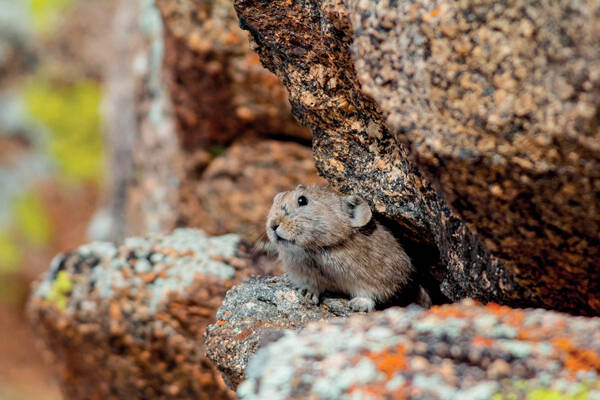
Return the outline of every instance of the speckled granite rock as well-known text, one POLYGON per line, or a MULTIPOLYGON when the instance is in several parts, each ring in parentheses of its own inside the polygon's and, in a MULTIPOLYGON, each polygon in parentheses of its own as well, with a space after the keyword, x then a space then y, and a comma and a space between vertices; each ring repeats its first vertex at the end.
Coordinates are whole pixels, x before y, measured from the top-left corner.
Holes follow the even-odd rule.
POLYGON ((240 385, 237 392, 241 399, 392 399, 470 399, 599 398, 600 391, 600 318, 580 318, 543 310, 518 310, 491 304, 485 307, 466 301, 461 304, 435 307, 427 311, 416 307, 394 308, 382 312, 311 324, 299 332, 287 331, 278 341, 260 349, 250 361, 247 370, 248 380, 240 385))
POLYGON ((599 142, 597 118, 598 100, 598 23, 592 0, 571 6, 569 2, 528 4, 526 11, 517 1, 502 6, 472 2, 368 1, 281 1, 235 0, 241 26, 250 32, 263 65, 273 71, 289 90, 293 113, 313 131, 313 151, 319 171, 340 191, 360 193, 379 212, 400 224, 398 233, 422 245, 410 257, 427 267, 446 295, 455 300, 466 296, 518 306, 534 305, 587 314, 600 313, 600 274, 598 267, 599 142), (439 254, 440 268, 434 260, 423 260, 423 255, 439 254), (443 198, 446 194, 457 214, 453 212, 443 198), (563 62, 573 56, 574 62, 563 62))
POLYGON ((283 277, 253 277, 228 291, 223 304, 217 314, 217 322, 207 328, 205 341, 209 358, 219 369, 230 386, 234 389, 243 380, 248 359, 262 346, 281 337, 285 329, 298 329, 313 321, 351 315, 347 299, 337 298, 324 298, 320 307, 310 304, 292 288, 291 284, 283 277))
POLYGON ((380 104, 397 139, 410 145, 418 164, 432 176, 462 218, 481 235, 487 248, 511 269, 520 285, 527 287, 548 307, 600 315, 600 66, 600 3, 594 0, 577 2, 559 1, 530 2, 514 0, 501 4, 476 2, 414 1, 406 2, 349 0, 348 4, 355 38, 354 43, 356 66, 363 89, 380 104))
POLYGON ((237 235, 209 237, 199 230, 179 229, 164 237, 128 238, 120 247, 108 242, 95 242, 55 258, 47 274, 34 290, 28 308, 33 327, 52 353, 65 396, 70 399, 95 399, 118 398, 138 399, 157 398, 196 398, 225 399, 233 397, 221 380, 218 373, 205 357, 202 340, 205 327, 214 320, 214 315, 228 288, 253 273, 273 273, 275 265, 260 258, 250 261, 246 248, 237 235))
POLYGON ((180 220, 191 226, 198 226, 211 235, 215 235, 234 232, 247 241, 256 242, 263 234, 267 214, 276 193, 292 188, 301 183, 327 183, 324 179, 318 177, 309 148, 296 143, 254 138, 248 138, 236 142, 221 156, 214 159, 208 167, 197 184, 188 186, 194 188, 193 192, 183 191, 181 197, 180 220))
POLYGON ((450 209, 429 182, 410 161, 408 148, 397 142, 385 123, 382 113, 377 104, 362 92, 353 65, 351 50, 351 33, 344 10, 324 2, 236 0, 235 5, 242 27, 250 31, 263 64, 277 75, 288 89, 293 111, 300 121, 313 131, 313 152, 319 172, 339 191, 357 193, 369 201, 375 210, 398 223, 393 230, 401 239, 413 261, 425 275, 430 274, 447 296, 454 300, 469 296, 488 301, 493 300, 514 305, 531 303, 531 297, 526 288, 516 286, 512 273, 504 268, 497 258, 492 257, 482 244, 450 209))

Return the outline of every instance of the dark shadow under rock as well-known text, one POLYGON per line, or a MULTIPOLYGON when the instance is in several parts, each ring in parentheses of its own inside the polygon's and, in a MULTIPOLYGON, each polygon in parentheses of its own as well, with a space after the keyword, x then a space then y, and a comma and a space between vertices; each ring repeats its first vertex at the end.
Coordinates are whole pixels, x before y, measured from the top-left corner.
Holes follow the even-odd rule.
POLYGON ((308 302, 294 290, 289 281, 284 277, 253 277, 228 291, 223 304, 217 314, 217 322, 206 329, 205 340, 208 358, 215 364, 231 387, 236 388, 245 378, 245 371, 248 360, 260 347, 280 338, 286 329, 300 329, 310 322, 338 317, 345 317, 351 314, 347 299, 339 298, 323 298, 321 304, 317 306, 308 302))

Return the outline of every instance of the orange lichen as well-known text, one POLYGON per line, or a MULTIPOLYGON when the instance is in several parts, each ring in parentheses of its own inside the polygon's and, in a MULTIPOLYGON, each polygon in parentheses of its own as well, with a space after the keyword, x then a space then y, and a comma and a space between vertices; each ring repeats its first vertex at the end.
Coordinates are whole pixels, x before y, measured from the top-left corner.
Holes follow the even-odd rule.
POLYGON ((398 344, 396 347, 382 352, 370 352, 366 355, 375 363, 376 368, 385 374, 389 380, 396 372, 407 368, 406 355, 406 349, 404 345, 398 344))
POLYGON ((447 318, 452 317, 458 318, 465 317, 465 312, 456 306, 433 306, 427 311, 430 313, 439 317, 447 318))
POLYGON ((554 347, 562 353, 565 368, 573 372, 589 370, 594 370, 600 373, 600 356, 594 351, 589 349, 581 348, 573 344, 570 339, 563 337, 558 337, 551 340, 554 347))
POLYGON ((524 314, 521 312, 511 308, 511 307, 501 305, 494 303, 489 303, 485 306, 489 311, 493 313, 498 317, 503 319, 503 321, 513 326, 521 327, 524 319, 524 314))
POLYGON ((228 316, 230 313, 231 312, 227 311, 224 313, 224 316, 228 316))
POLYGON ((479 345, 487 347, 493 346, 494 340, 490 338, 480 336, 476 336, 472 338, 471 342, 475 345, 479 345))
POLYGON ((216 327, 220 327, 228 323, 228 321, 223 320, 219 320, 216 325, 218 326, 216 327))
POLYGON ((431 11, 431 15, 432 17, 436 17, 439 14, 440 10, 437 6, 436 8, 431 11))
POLYGON ((546 336, 543 331, 536 329, 521 329, 518 333, 517 339, 524 341, 532 341, 536 342, 544 339, 546 336))

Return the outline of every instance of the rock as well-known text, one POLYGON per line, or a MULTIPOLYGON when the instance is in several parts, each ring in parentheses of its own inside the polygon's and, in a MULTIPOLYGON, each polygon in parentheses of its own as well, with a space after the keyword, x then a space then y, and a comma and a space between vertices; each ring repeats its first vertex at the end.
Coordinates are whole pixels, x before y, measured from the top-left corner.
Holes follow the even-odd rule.
POLYGON ((93 240, 121 241, 130 236, 169 232, 174 228, 177 219, 178 191, 180 183, 180 152, 171 102, 162 78, 162 67, 164 54, 163 27, 159 12, 153 1, 138 0, 134 1, 120 0, 115 3, 115 10, 111 23, 109 52, 103 73, 105 93, 104 118, 108 169, 106 191, 102 204, 91 223, 88 236, 93 240))
POLYGON ((320 307, 308 302, 294 290, 289 281, 282 277, 253 277, 228 291, 223 304, 217 314, 217 322, 207 327, 205 343, 207 348, 207 356, 222 373, 227 383, 234 389, 244 380, 246 366, 250 357, 262 346, 281 337, 286 329, 299 329, 312 321, 347 316, 351 313, 348 299, 334 298, 324 298, 320 307))
POLYGON ((391 229, 401 240, 411 258, 425 278, 441 288, 445 295, 454 300, 469 296, 483 300, 514 304, 526 304, 534 302, 526 288, 516 286, 513 274, 486 250, 483 244, 449 208, 443 199, 430 183, 410 161, 407 147, 396 141, 386 124, 379 106, 362 91, 354 69, 350 47, 352 42, 345 9, 319 2, 299 2, 239 0, 234 2, 242 27, 250 31, 262 63, 277 75, 288 89, 293 111, 300 121, 313 131, 313 153, 318 171, 335 187, 345 193, 357 193, 368 201, 376 212, 396 223, 391 229))
POLYGON ((175 110, 182 148, 189 155, 213 145, 226 145, 245 131, 252 131, 267 135, 285 135, 310 141, 310 133, 292 120, 285 90, 270 73, 261 66, 256 55, 251 49, 245 34, 239 27, 231 3, 225 0, 199 2, 190 0, 179 1, 159 0, 155 3, 161 12, 165 28, 165 71, 175 110))
POLYGON ((110 178, 105 202, 91 225, 90 236, 94 239, 121 241, 128 236, 168 232, 176 226, 193 226, 214 234, 238 232, 248 239, 255 240, 258 225, 262 226, 262 208, 268 209, 273 191, 286 189, 301 180, 314 181, 314 166, 309 166, 310 152, 302 148, 310 145, 311 133, 293 121, 284 89, 274 76, 260 65, 257 55, 251 50, 245 33, 238 26, 231 4, 220 0, 199 6, 193 1, 121 1, 117 5, 111 35, 113 46, 106 75, 107 88, 106 117, 110 178), (218 179, 213 175, 224 168, 221 157, 224 153, 227 160, 237 157, 238 171, 226 170, 246 183, 241 185, 247 191, 252 184, 274 185, 261 194, 255 193, 248 199, 256 201, 245 214, 240 208, 242 191, 228 185, 226 175, 218 179), (258 146, 275 151, 259 156, 247 140, 251 136, 258 143, 267 137, 284 143, 258 146), (265 166, 253 181, 242 178, 245 169, 254 170, 247 162, 275 163, 270 169, 265 166), (239 153, 238 140, 244 140, 243 148, 254 155, 239 153), (283 156, 283 151, 290 151, 290 159, 271 159, 283 156), (236 208, 233 214, 224 205, 236 208), (217 164, 204 173, 214 160, 217 164))
POLYGON ((205 357, 202 339, 205 327, 214 320, 214 315, 228 288, 253 273, 272 273, 277 271, 276 265, 258 255, 251 257, 237 234, 210 238, 200 231, 189 229, 178 229, 169 235, 146 238, 129 238, 120 246, 107 242, 96 242, 85 245, 70 253, 57 256, 46 275, 33 291, 28 308, 29 317, 36 333, 41 337, 50 351, 66 397, 73 399, 128 398, 136 399, 155 398, 204 398, 227 399, 232 397, 216 370, 205 357))
POLYGON ((247 380, 239 386, 237 393, 241 399, 297 399, 312 398, 335 399, 369 398, 436 399, 545 398, 569 398, 576 395, 582 398, 594 398, 600 395, 600 318, 575 317, 539 309, 519 310, 493 304, 482 306, 467 300, 461 304, 434 307, 427 311, 415 306, 388 309, 383 312, 312 323, 299 332, 286 331, 279 340, 262 348, 251 358, 247 368, 247 380))
POLYGON ((408 144, 419 166, 433 178, 459 214, 482 238, 487 248, 514 273, 519 286, 527 287, 546 307, 596 315, 600 313, 600 209, 600 4, 596 1, 531 3, 512 0, 502 5, 470 2, 367 2, 350 0, 348 4, 354 35, 355 63, 363 90, 373 97, 385 112, 387 122, 397 140, 408 144))
POLYGON ((355 192, 366 198, 375 210, 398 224, 395 232, 413 247, 411 257, 452 300, 468 297, 518 306, 540 306, 584 314, 600 313, 598 254, 598 131, 596 121, 598 83, 597 18, 589 2, 576 6, 567 4, 517 6, 515 1, 506 6, 485 5, 407 2, 277 1, 235 0, 241 26, 250 32, 262 63, 276 74, 289 91, 293 112, 313 133, 313 152, 319 172, 342 192, 355 192), (522 99, 514 94, 519 81, 526 85, 522 99), (570 87, 570 102, 554 100, 570 87), (477 72, 451 75, 458 68, 477 72), (561 30, 554 30, 550 21, 560 21, 561 30), (547 52, 546 40, 557 51, 547 52), (563 62, 571 54, 577 62, 563 62), (486 43, 472 50, 473 42, 486 43), (539 139, 542 150, 534 148, 539 139))
POLYGON ((290 189, 301 183, 327 183, 324 179, 318 177, 309 148, 296 143, 250 138, 235 142, 222 156, 215 158, 195 185, 193 192, 183 191, 181 201, 182 207, 179 211, 181 221, 190 226, 200 227, 209 234, 216 235, 232 232, 241 235, 246 241, 255 242, 264 234, 266 217, 274 196, 278 192, 290 189))

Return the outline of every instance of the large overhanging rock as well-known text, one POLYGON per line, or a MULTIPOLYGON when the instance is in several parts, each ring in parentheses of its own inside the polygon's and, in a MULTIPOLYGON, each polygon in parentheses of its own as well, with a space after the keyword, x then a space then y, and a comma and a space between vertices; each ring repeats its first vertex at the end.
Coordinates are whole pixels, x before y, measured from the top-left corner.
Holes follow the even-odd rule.
POLYGON ((593 33, 594 13, 574 10, 563 21, 560 3, 545 10, 542 4, 531 10, 532 21, 516 6, 501 6, 495 14, 468 2, 421 6, 416 2, 389 2, 281 1, 235 0, 241 26, 250 32, 263 64, 276 74, 288 89, 294 114, 313 131, 313 152, 319 170, 338 190, 362 194, 378 212, 398 223, 396 233, 405 236, 410 255, 421 269, 428 268, 446 296, 455 299, 467 296, 515 305, 537 305, 588 314, 600 312, 598 256, 598 176, 600 172, 597 116, 598 100, 598 35, 593 33), (507 69, 499 63, 490 66, 486 57, 497 57, 519 44, 542 49, 547 40, 555 51, 528 52, 527 48, 514 50, 523 64, 507 69), (518 29, 502 28, 503 8, 518 23, 523 38, 516 42, 518 29), (544 71, 551 71, 571 55, 578 61, 545 79, 544 71), (461 56, 458 50, 474 41, 479 31, 481 44, 461 56), (518 73, 527 84, 522 98, 515 95, 518 73), (555 97, 567 85, 570 92, 563 106, 555 97), (554 31, 542 25, 556 19, 564 29, 554 31), (384 108, 387 124, 381 107, 361 89, 361 82, 384 108), (459 215, 450 210, 440 193, 448 196, 459 215), (453 78, 451 72, 459 67, 470 70, 453 78), (479 76, 487 77, 488 87, 477 83, 479 76), (453 30, 441 23, 454 20, 453 30), (461 57, 467 57, 470 64, 460 65, 461 57), (474 116, 480 111, 490 121, 474 116), (539 139, 542 152, 533 147, 539 139), (462 36, 460 28, 472 35, 462 36), (586 29, 575 28, 585 22, 586 29))
POLYGON ((487 248, 511 269, 520 284, 529 288, 549 307, 600 314, 600 5, 599 1, 567 2, 546 1, 538 2, 510 1, 500 5, 494 2, 366 1, 350 0, 349 7, 354 34, 355 64, 364 90, 373 97, 385 112, 389 126, 398 140, 408 143, 420 166, 434 178, 461 217, 481 235, 487 248))

